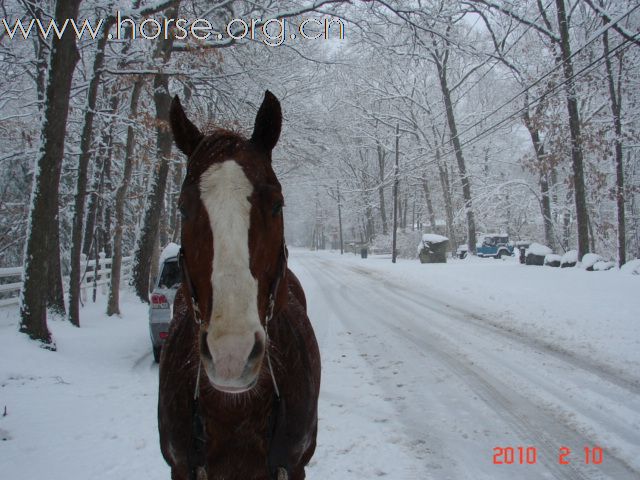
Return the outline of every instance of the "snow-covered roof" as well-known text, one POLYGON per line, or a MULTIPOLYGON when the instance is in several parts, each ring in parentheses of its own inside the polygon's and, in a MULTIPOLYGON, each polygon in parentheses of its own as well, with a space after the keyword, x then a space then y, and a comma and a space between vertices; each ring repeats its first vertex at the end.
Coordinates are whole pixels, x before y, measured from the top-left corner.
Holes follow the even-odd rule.
POLYGON ((180 246, 175 243, 171 242, 171 243, 167 244, 162 251, 160 256, 159 265, 162 265, 167 259, 178 256, 180 250, 180 246))
POLYGON ((446 241, 448 241, 448 238, 441 235, 436 234, 426 233, 427 234, 423 234, 422 239, 423 242, 434 243, 440 243, 446 241))

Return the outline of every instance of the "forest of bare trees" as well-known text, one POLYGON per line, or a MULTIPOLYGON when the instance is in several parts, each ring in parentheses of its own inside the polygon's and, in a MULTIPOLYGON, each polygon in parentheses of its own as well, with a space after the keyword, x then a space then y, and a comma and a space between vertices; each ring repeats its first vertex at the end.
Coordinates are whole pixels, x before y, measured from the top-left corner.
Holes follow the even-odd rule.
MULTIPOLYGON (((180 222, 176 204, 184 169, 167 127, 170 98, 178 93, 198 124, 233 128, 250 124, 266 88, 278 95, 285 111, 282 138, 273 159, 285 191, 288 244, 316 248, 340 248, 340 230, 345 245, 387 245, 396 220, 399 237, 413 239, 418 231, 440 233, 473 251, 479 234, 501 231, 516 239, 539 241, 559 253, 572 249, 598 253, 620 264, 640 256, 640 4, 631 0, 432 0, 333 0, 133 0, 127 10, 116 0, 1 0, 0 37, 0 225, 0 267, 25 266, 21 302, 21 330, 52 348, 47 316, 58 315, 80 327, 82 256, 96 259, 101 251, 114 260, 108 314, 119 315, 121 256, 134 255, 132 287, 145 302, 161 246, 180 239, 180 222), (176 26, 155 38, 142 38, 137 28, 150 18, 159 25, 176 18, 205 19, 227 35, 207 39, 176 35, 176 26), (79 39, 73 29, 45 38, 35 27, 26 40, 15 27, 17 19, 26 25, 36 18, 44 25, 69 19, 103 21, 95 36, 86 31, 79 39), (316 39, 297 37, 303 22, 316 39), (240 39, 245 25, 251 25, 257 35, 240 39)), ((155 23, 146 22, 152 34, 155 23)))

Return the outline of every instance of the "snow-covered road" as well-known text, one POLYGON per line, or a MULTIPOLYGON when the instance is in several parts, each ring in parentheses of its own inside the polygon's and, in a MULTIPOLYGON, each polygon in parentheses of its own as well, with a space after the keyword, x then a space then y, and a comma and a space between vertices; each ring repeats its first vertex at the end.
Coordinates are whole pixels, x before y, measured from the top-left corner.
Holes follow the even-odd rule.
MULTIPOLYGON (((309 480, 362 480, 380 477, 396 480, 561 479, 640 479, 640 337, 638 277, 616 273, 520 266, 510 259, 455 261, 442 265, 421 265, 415 260, 392 265, 388 258, 374 257, 364 260, 351 255, 294 250, 289 263, 304 285, 323 360, 318 449, 307 471, 309 480), (499 446, 503 464, 493 464, 499 446)), ((83 309, 80 330, 61 320, 49 321, 59 350, 54 353, 40 349, 18 332, 17 310, 0 309, 0 479, 105 480, 169 478, 169 471, 159 452, 156 418, 157 368, 150 353, 146 307, 127 292, 123 293, 122 318, 105 317, 105 297, 83 309)))
MULTIPOLYGON (((337 462, 332 471, 334 478, 364 478, 387 475, 391 478, 475 479, 559 479, 640 478, 640 394, 639 380, 591 359, 573 355, 542 341, 521 334, 513 329, 498 327, 492 319, 479 315, 467 300, 462 308, 444 291, 426 289, 419 281, 402 282, 403 268, 396 274, 369 268, 371 261, 344 261, 337 256, 297 252, 292 264, 305 286, 324 361, 321 442, 325 447, 318 462, 337 462), (514 448, 514 465, 494 465, 495 447, 514 448), (603 461, 600 465, 587 464, 584 448, 603 447, 603 461), (521 466, 518 447, 535 447, 536 459, 530 449, 521 466), (350 425, 368 424, 372 432, 359 432, 350 425), (340 469, 355 470, 354 476, 340 476, 340 469), (333 434, 344 426, 345 439, 333 434)), ((497 460, 510 461, 502 455, 497 460)))

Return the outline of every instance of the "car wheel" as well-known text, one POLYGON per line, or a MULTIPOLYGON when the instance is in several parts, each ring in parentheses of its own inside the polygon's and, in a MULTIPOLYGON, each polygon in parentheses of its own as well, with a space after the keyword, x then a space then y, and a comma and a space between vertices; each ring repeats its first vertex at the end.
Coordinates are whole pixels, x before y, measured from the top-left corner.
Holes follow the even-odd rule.
POLYGON ((153 346, 153 351, 154 361, 157 363, 159 363, 161 351, 161 347, 159 346, 153 346))

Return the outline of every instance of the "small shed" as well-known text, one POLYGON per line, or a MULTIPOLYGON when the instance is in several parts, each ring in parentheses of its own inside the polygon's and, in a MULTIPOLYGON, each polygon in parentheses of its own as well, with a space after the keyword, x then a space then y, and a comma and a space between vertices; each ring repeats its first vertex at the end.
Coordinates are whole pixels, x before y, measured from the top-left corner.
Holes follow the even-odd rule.
POLYGON ((449 242, 449 238, 436 234, 424 234, 418 246, 418 256, 422 264, 423 263, 446 263, 447 251, 449 242))

